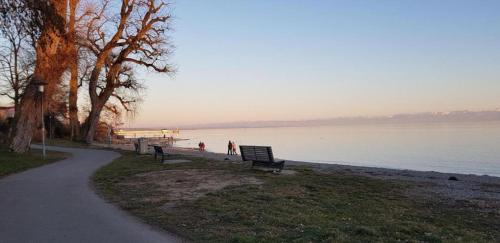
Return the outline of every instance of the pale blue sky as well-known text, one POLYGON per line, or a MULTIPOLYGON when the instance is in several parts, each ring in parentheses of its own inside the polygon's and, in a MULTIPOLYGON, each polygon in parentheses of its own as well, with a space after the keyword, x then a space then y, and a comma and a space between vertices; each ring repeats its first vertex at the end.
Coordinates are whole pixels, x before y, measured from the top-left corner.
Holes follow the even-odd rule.
MULTIPOLYGON (((177 0, 173 4, 174 30, 171 34, 173 42, 177 47, 171 61, 179 70, 173 77, 142 72, 139 76, 148 88, 137 116, 127 126, 144 127, 165 127, 238 121, 297 120, 351 116, 370 116, 435 111, 468 110, 487 110, 500 108, 500 0, 358 0, 335 1, 277 0, 177 0)), ((7 99, 0 97, 0 105, 7 105, 7 99)))
POLYGON ((173 12, 175 16, 173 41, 177 48, 171 61, 179 68, 174 78, 153 74, 141 75, 149 88, 141 109, 132 126, 166 126, 219 122, 257 120, 291 120, 364 115, 368 116, 407 112, 492 109, 500 107, 500 1, 419 0, 367 1, 245 0, 210 1, 200 0, 176 0, 173 12))

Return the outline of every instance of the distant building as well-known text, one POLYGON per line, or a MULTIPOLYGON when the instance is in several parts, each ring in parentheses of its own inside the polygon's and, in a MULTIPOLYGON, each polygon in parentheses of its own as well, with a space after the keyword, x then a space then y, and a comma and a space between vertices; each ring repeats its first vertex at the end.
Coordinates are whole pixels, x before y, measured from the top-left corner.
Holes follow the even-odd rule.
POLYGON ((8 107, 4 107, 0 106, 0 121, 1 121, 5 120, 9 118, 13 118, 14 116, 15 110, 13 106, 8 107))

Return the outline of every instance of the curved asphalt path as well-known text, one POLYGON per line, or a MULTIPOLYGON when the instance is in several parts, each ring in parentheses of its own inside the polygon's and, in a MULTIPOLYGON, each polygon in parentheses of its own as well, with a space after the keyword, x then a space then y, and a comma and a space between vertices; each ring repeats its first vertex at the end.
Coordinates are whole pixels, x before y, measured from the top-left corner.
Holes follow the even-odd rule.
POLYGON ((110 151, 55 147, 49 147, 50 150, 54 150, 71 153, 73 157, 47 165, 16 174, 0 179, 0 243, 13 242, 121 242, 181 242, 180 238, 154 229, 138 221, 97 196, 91 188, 89 179, 95 170, 119 157, 118 153, 110 151))

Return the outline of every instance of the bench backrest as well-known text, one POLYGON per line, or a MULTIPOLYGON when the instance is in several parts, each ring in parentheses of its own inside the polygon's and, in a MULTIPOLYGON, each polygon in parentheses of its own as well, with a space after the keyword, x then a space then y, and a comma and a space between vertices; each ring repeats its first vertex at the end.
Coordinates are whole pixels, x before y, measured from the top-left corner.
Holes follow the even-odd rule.
POLYGON ((273 164, 274 160, 272 149, 270 146, 254 146, 240 145, 240 151, 242 158, 242 160, 247 161, 268 162, 273 164))
POLYGON ((161 146, 154 146, 155 153, 162 154, 163 154, 163 151, 161 146))

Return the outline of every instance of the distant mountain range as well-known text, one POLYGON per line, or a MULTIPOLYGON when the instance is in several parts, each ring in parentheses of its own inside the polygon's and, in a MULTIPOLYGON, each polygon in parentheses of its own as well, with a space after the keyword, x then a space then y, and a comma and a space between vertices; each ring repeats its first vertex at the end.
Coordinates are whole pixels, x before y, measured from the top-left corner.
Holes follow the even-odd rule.
POLYGON ((364 117, 343 117, 323 119, 307 120, 281 121, 259 121, 237 122, 202 124, 180 127, 184 129, 221 128, 245 128, 270 127, 310 126, 337 125, 370 124, 395 123, 423 123, 446 122, 469 122, 492 121, 500 121, 500 109, 495 110, 481 111, 471 111, 465 110, 461 111, 441 112, 428 112, 408 114, 398 114, 390 116, 364 117))

